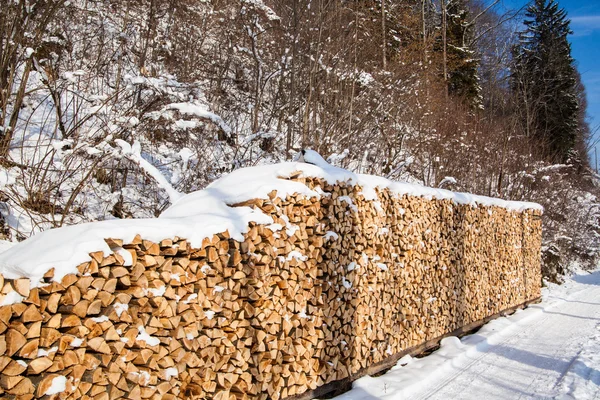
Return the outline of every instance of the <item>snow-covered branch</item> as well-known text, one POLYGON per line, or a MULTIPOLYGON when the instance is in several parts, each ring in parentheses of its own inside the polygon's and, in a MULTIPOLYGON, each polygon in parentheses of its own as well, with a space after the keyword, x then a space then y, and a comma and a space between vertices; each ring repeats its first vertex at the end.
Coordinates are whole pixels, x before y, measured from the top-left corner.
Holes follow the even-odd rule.
POLYGON ((197 103, 185 102, 187 103, 174 103, 170 104, 165 108, 169 109, 173 109, 178 111, 182 114, 192 115, 198 118, 205 119, 209 120, 216 124, 227 136, 231 135, 232 131, 231 127, 218 115, 208 110, 208 109, 205 105, 197 103))
POLYGON ((184 195, 175 189, 158 169, 141 156, 141 145, 137 140, 131 145, 123 140, 117 138, 115 142, 121 149, 121 154, 125 157, 139 166, 156 181, 156 182, 168 195, 172 204, 175 202, 184 195))

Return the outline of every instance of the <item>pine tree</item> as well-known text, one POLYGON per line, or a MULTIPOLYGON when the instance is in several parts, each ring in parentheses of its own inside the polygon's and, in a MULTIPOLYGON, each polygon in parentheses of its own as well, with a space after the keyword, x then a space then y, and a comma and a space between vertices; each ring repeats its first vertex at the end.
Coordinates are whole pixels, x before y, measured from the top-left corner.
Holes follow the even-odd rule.
POLYGON ((441 75, 449 96, 460 99, 472 107, 481 107, 482 101, 481 91, 478 74, 479 61, 475 51, 470 45, 473 25, 469 22, 470 12, 464 0, 442 0, 439 21, 439 28, 440 34, 437 38, 433 50, 441 60, 441 75))
POLYGON ((545 146, 545 154, 550 159, 561 162, 565 162, 574 148, 579 134, 579 103, 577 91, 577 73, 571 53, 571 47, 567 37, 571 32, 565 10, 560 8, 555 0, 534 0, 527 10, 525 23, 526 29, 519 34, 519 42, 513 49, 512 88, 517 100, 517 111, 521 113, 521 120, 528 135, 539 138, 545 146))
POLYGON ((466 5, 463 0, 450 0, 447 5, 446 10, 447 15, 446 20, 447 64, 447 75, 448 93, 453 96, 461 98, 467 103, 473 106, 477 106, 481 105, 481 89, 479 85, 478 70, 479 62, 474 51, 468 46, 470 35, 472 34, 471 27, 468 20, 469 16, 469 12, 466 5))

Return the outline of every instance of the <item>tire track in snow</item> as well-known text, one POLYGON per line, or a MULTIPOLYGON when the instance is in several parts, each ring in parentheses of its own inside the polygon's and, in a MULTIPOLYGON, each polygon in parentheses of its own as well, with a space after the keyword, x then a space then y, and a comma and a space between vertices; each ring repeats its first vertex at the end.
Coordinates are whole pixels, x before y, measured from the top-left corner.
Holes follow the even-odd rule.
MULTIPOLYGON (((446 388, 449 384, 462 377, 466 373, 475 365, 483 362, 484 359, 494 355, 491 350, 507 344, 515 338, 509 334, 519 328, 515 325, 511 325, 506 328, 498 332, 466 352, 465 357, 469 357, 468 353, 471 351, 475 351, 480 354, 478 357, 472 358, 470 362, 463 367, 460 367, 458 371, 454 373, 438 385, 432 390, 420 395, 419 399, 431 399, 446 388), (502 338, 498 343, 494 343, 497 338, 502 338)), ((544 313, 527 318, 534 322, 541 318, 542 318, 541 324, 542 323, 549 319, 544 313)), ((516 338, 520 338, 528 333, 524 330, 519 330, 517 334, 516 338)), ((493 366, 493 363, 486 363, 487 367, 483 368, 486 370, 493 366)))
MULTIPOLYGON (((497 343, 490 344, 486 352, 463 368, 453 371, 449 377, 432 391, 427 391, 418 397, 422 399, 475 398, 473 391, 478 391, 483 381, 500 383, 495 378, 505 377, 505 383, 514 387, 495 392, 488 392, 486 398, 506 398, 506 392, 512 392, 509 398, 563 398, 561 394, 559 384, 573 367, 581 364, 577 359, 583 344, 580 337, 595 327, 595 316, 599 315, 600 305, 587 304, 579 300, 600 298, 600 287, 585 285, 584 289, 572 291, 568 297, 555 297, 550 305, 533 306, 542 308, 543 314, 527 319, 500 333, 509 336, 497 343), (522 387, 516 387, 510 378, 522 379, 522 387), (535 348, 536 340, 544 343, 543 349, 535 348), (530 346, 535 350, 530 352, 526 349, 530 346), (525 368, 517 370, 521 363, 525 368)), ((564 399, 593 397, 579 395, 579 397, 567 397, 564 399)), ((598 394, 595 388, 594 395, 598 394)), ((496 391, 497 387, 490 390, 496 391)))

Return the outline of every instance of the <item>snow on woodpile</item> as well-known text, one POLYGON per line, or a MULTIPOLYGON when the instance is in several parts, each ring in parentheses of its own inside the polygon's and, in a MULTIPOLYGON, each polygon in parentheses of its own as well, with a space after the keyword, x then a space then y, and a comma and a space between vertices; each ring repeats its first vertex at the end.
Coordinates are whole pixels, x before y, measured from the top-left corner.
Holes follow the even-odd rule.
POLYGON ((104 393, 110 398, 228 398, 241 394, 260 399, 280 399, 313 390, 329 382, 358 376, 368 367, 469 324, 540 297, 541 208, 535 204, 511 202, 391 182, 329 166, 316 152, 305 152, 303 161, 237 170, 202 190, 183 197, 156 219, 108 221, 46 231, 0 254, 0 344, 0 361, 0 395, 40 397, 59 391, 62 399, 104 393))
POLYGON ((315 151, 307 151, 306 162, 292 162, 247 168, 237 170, 213 183, 203 190, 186 195, 156 219, 114 220, 89 223, 48 230, 32 237, 0 255, 0 274, 11 279, 27 277, 36 285, 50 268, 54 268, 55 277, 58 281, 66 274, 76 272, 76 266, 90 260, 89 253, 102 250, 106 256, 112 252, 103 239, 114 238, 129 242, 138 234, 145 239, 155 241, 177 236, 187 239, 193 247, 200 246, 202 240, 220 232, 228 231, 232 238, 241 240, 250 222, 269 224, 273 221, 262 212, 244 207, 230 207, 235 204, 254 199, 266 199, 273 190, 280 199, 293 194, 320 197, 304 184, 284 179, 298 172, 305 177, 321 178, 329 183, 346 182, 359 185, 363 188, 362 192, 367 200, 376 200, 376 190, 388 189, 398 195, 420 196, 429 199, 448 199, 457 204, 464 204, 501 207, 510 210, 542 210, 541 206, 534 203, 506 201, 499 199, 462 193, 391 181, 377 176, 359 175, 330 165, 315 151))

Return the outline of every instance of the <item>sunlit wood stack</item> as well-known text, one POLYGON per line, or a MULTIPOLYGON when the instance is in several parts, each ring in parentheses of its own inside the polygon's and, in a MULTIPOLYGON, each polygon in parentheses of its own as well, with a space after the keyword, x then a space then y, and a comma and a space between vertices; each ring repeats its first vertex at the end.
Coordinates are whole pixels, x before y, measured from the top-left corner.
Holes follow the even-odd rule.
POLYGON ((289 197, 250 201, 239 205, 259 208, 274 218, 273 226, 251 226, 243 243, 230 239, 226 232, 205 240, 200 248, 192 248, 184 238, 168 238, 157 244, 138 237, 131 243, 106 239, 115 251, 125 248, 134 258, 131 266, 117 253, 106 257, 100 252, 91 254, 91 260, 78 267, 79 273, 52 283, 53 271, 47 274, 48 285, 30 290, 28 280, 0 279, 0 302, 14 290, 25 299, 21 303, 0 307, 0 394, 7 399, 57 398, 66 399, 203 399, 286 398, 350 376, 397 353, 514 306, 540 296, 540 211, 516 212, 497 207, 458 205, 448 200, 431 200, 379 191, 377 201, 365 200, 360 187, 345 184, 329 185, 319 180, 294 177, 312 187, 320 186, 324 193, 320 198, 289 197), (66 391, 51 395, 59 377, 66 377, 66 391))

